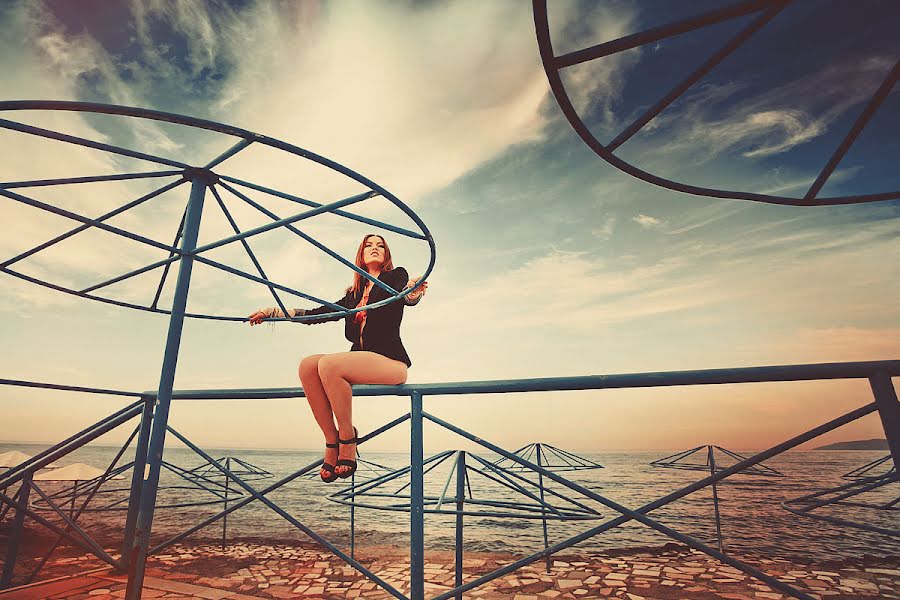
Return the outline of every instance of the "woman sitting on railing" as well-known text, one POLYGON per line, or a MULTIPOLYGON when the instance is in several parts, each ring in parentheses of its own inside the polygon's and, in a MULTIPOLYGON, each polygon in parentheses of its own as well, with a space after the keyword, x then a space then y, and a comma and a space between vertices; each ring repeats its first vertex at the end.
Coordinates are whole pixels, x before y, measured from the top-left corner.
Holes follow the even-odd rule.
MULTIPOLYGON (((349 352, 310 355, 301 360, 299 374, 306 396, 315 418, 325 436, 326 450, 319 477, 329 483, 338 478, 350 477, 356 470, 356 452, 357 432, 352 423, 352 384, 401 384, 405 382, 411 361, 402 344, 399 332, 404 306, 417 304, 426 291, 427 282, 423 282, 420 288, 398 301, 376 308, 353 313, 345 317, 345 336, 353 344, 349 352)), ((397 291, 415 286, 419 278, 410 280, 405 268, 393 266, 390 250, 384 238, 378 235, 366 235, 358 248, 354 264, 397 291)), ((348 309, 369 305, 389 297, 390 293, 355 272, 353 284, 336 304, 348 309)), ((267 318, 284 318, 284 313, 279 308, 264 308, 249 316, 250 325, 257 325, 267 318)), ((323 306, 309 310, 290 308, 288 317, 319 315, 335 311, 330 307, 323 306)), ((302 321, 309 324, 340 320, 339 316, 302 321)))

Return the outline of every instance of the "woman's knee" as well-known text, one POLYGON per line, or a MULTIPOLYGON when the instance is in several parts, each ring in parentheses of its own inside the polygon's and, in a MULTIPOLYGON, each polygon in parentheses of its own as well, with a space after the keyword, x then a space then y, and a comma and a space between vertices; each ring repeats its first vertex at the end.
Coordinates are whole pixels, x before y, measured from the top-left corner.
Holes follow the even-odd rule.
POLYGON ((307 356, 301 360, 299 367, 299 376, 302 382, 305 381, 312 381, 319 377, 318 372, 318 364, 324 355, 320 354, 307 356))
POLYGON ((317 375, 323 381, 340 375, 340 361, 336 356, 330 355, 324 355, 317 361, 317 375))

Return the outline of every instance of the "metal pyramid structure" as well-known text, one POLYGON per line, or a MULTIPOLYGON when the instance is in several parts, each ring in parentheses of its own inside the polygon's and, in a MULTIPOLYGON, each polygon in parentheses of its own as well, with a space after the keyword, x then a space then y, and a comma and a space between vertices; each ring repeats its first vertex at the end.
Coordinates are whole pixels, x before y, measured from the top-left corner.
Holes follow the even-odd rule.
MULTIPOLYGON (((716 445, 700 446, 652 461, 651 466, 658 467, 709 472, 713 474, 748 459, 746 457, 716 445)), ((740 471, 741 474, 773 477, 785 477, 783 473, 762 464, 758 464, 740 471)))
POLYGON ((842 475, 843 478, 852 479, 867 477, 871 477, 881 469, 878 468, 885 464, 888 469, 883 475, 888 475, 897 471, 892 461, 892 457, 889 453, 888 455, 870 462, 849 472, 842 475))
MULTIPOLYGON (((272 478, 274 475, 270 472, 234 456, 228 456, 219 458, 215 461, 224 466, 234 474, 247 481, 272 478)), ((205 462, 206 463, 184 472, 186 478, 194 477, 211 478, 218 478, 223 477, 221 472, 213 465, 205 462)))
MULTIPOLYGON (((535 442, 522 447, 514 452, 517 456, 551 471, 558 472, 598 469, 603 468, 599 463, 553 446, 539 442, 535 442)), ((494 466, 501 466, 506 469, 517 471, 528 471, 526 467, 507 458, 503 458, 495 462, 494 466)))
MULTIPOLYGON (((533 481, 512 469, 506 469, 472 453, 460 450, 447 450, 424 460, 425 489, 424 512, 430 514, 452 514, 506 518, 573 520, 598 518, 600 514, 582 502, 569 498, 533 481), (486 493, 493 493, 496 497, 488 497, 486 493)), ((373 509, 401 511, 410 511, 409 475, 410 467, 404 467, 363 483, 344 488, 329 497, 332 501, 373 509)))
MULTIPOLYGON (((803 516, 837 525, 846 526, 900 538, 900 529, 895 511, 900 511, 900 475, 893 466, 889 471, 880 475, 867 476, 860 474, 855 475, 849 483, 828 488, 782 502, 783 508, 799 516, 803 516), (821 514, 827 510, 830 514, 821 514)), ((884 462, 883 459, 855 470, 860 471, 866 467, 870 470, 884 462)))

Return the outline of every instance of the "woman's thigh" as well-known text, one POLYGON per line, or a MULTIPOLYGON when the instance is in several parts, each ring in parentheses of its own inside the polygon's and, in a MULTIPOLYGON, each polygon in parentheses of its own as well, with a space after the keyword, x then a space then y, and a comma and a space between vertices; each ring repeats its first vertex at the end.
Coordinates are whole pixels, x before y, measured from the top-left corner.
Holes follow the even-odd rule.
POLYGON ((407 377, 407 366, 401 362, 376 353, 365 351, 356 351, 330 354, 321 357, 318 362, 319 373, 323 376, 334 375, 341 377, 352 384, 401 384, 405 382, 407 377))

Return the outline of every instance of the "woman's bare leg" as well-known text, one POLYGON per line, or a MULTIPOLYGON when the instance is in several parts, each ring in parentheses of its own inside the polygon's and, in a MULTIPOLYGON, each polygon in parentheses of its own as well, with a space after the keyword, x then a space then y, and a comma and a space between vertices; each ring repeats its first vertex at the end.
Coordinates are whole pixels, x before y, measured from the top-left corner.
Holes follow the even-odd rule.
MULTIPOLYGON (((340 439, 351 439, 354 435, 352 420, 352 384, 400 384, 405 382, 407 377, 407 366, 403 363, 366 350, 325 355, 318 360, 318 373, 337 423, 340 439)), ((355 445, 340 444, 339 459, 355 460, 355 445)), ((348 471, 350 467, 340 466, 335 469, 338 474, 348 471)))
MULTIPOLYGON (((306 356, 301 362, 299 368, 299 374, 304 391, 314 416, 325 437, 326 443, 336 443, 338 439, 338 431, 335 424, 333 412, 318 372, 318 363, 324 354, 306 356)), ((333 465, 337 462, 338 449, 333 448, 326 448, 324 462, 333 465)))

